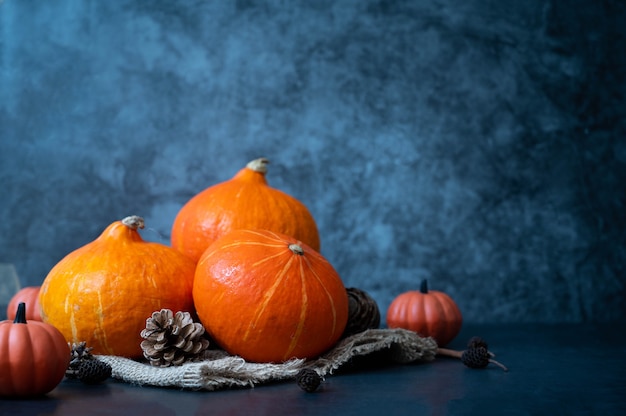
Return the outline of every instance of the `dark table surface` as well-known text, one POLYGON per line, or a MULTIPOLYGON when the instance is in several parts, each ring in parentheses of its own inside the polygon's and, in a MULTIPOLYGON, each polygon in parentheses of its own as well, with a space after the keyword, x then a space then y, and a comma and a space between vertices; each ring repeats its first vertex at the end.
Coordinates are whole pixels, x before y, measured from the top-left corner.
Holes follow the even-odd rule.
POLYGON ((357 367, 351 366, 326 378, 320 389, 313 393, 306 393, 293 382, 284 382, 244 389, 207 392, 198 392, 129 385, 112 379, 100 385, 88 386, 73 380, 65 380, 45 398, 34 400, 0 400, 0 415, 164 415, 275 415, 279 414, 294 415, 495 415, 626 415, 626 333, 624 324, 606 325, 526 325, 466 325, 450 347, 461 349, 472 335, 480 335, 488 341, 490 348, 509 369, 507 373, 495 366, 480 370, 469 369, 455 359, 439 358, 429 363, 401 365, 362 360, 357 367))

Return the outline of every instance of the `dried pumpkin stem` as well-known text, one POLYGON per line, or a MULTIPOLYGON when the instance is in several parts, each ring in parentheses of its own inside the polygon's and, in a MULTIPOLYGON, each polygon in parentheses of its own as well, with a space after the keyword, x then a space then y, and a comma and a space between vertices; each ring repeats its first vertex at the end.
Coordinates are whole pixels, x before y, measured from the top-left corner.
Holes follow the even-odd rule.
POLYGON ((246 166, 248 168, 256 172, 263 173, 264 175, 267 171, 267 165, 269 164, 269 160, 266 158, 259 158, 249 162, 246 166))
POLYGON ((135 215, 131 216, 129 216, 121 220, 121 222, 126 226, 134 230, 141 229, 143 229, 145 225, 144 220, 143 218, 135 215))
POLYGON ((304 251, 300 245, 296 244, 290 244, 288 247, 294 254, 303 255, 304 253, 304 251))

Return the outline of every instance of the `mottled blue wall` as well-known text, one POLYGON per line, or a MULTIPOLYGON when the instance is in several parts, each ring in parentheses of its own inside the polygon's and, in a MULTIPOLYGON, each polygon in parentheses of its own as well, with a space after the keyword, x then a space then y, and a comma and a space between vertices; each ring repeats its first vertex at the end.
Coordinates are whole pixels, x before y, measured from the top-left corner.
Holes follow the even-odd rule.
POLYGON ((142 232, 146 239, 168 243, 171 223, 178 209, 196 192, 230 177, 249 160, 262 156, 270 158, 269 183, 299 198, 310 208, 320 227, 323 254, 334 264, 346 283, 369 291, 384 311, 397 293, 416 288, 423 277, 456 299, 468 322, 548 321, 604 321, 625 319, 626 211, 625 71, 625 5, 618 0, 590 1, 491 0, 258 2, 250 1, 46 1, 0 0, 0 263, 13 263, 24 285, 40 284, 50 268, 67 253, 95 238, 111 222, 130 214, 144 215, 149 229, 142 232))

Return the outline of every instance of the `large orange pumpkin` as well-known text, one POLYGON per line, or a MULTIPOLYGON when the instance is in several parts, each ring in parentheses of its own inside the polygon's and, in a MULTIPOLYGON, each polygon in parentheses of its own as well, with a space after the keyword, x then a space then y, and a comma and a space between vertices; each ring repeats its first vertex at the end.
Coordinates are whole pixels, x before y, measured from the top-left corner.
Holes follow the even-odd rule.
POLYGON ((155 311, 165 308, 177 311, 193 311, 192 287, 195 270, 195 262, 172 248, 158 243, 144 241, 136 230, 144 225, 143 218, 132 216, 110 224, 97 239, 72 252, 55 265, 43 282, 40 292, 40 301, 43 320, 57 327, 69 342, 85 342, 93 349, 93 354, 109 354, 134 358, 142 356, 140 331, 145 327, 146 320, 155 311))
POLYGON ((269 161, 263 157, 250 162, 231 179, 207 188, 188 201, 179 211, 173 223, 171 234, 171 246, 197 261, 208 246, 219 237, 235 229, 267 229, 292 236, 310 246, 316 251, 320 251, 320 241, 317 226, 311 214, 305 205, 295 198, 277 189, 270 187, 265 177, 269 161))
POLYGON ((348 296, 340 277, 330 263, 320 254, 305 244, 287 235, 265 230, 235 230, 218 239, 204 253, 197 265, 193 293, 198 316, 213 339, 228 352, 253 362, 282 362, 291 358, 310 358, 315 357, 334 345, 342 334, 348 320, 348 296))
POLYGON ((401 328, 411 330, 423 336, 428 336, 434 338, 440 346, 445 346, 457 336, 462 326, 462 315, 457 305, 449 295, 441 291, 429 290, 427 281, 423 280, 419 290, 409 291, 403 293, 394 298, 387 311, 386 321, 389 328, 401 328))

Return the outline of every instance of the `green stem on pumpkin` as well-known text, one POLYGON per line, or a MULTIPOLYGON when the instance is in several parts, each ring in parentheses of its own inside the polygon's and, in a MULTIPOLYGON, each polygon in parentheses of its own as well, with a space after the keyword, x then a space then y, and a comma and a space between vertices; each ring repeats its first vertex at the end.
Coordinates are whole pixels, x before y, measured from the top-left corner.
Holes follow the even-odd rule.
POLYGON ((428 286, 427 279, 423 279, 421 283, 420 290, 421 293, 423 294, 427 294, 428 292, 428 286))
POLYGON ((16 324, 25 324, 27 323, 26 318, 26 306, 24 302, 22 302, 18 304, 18 306, 15 318, 13 323, 16 324))

